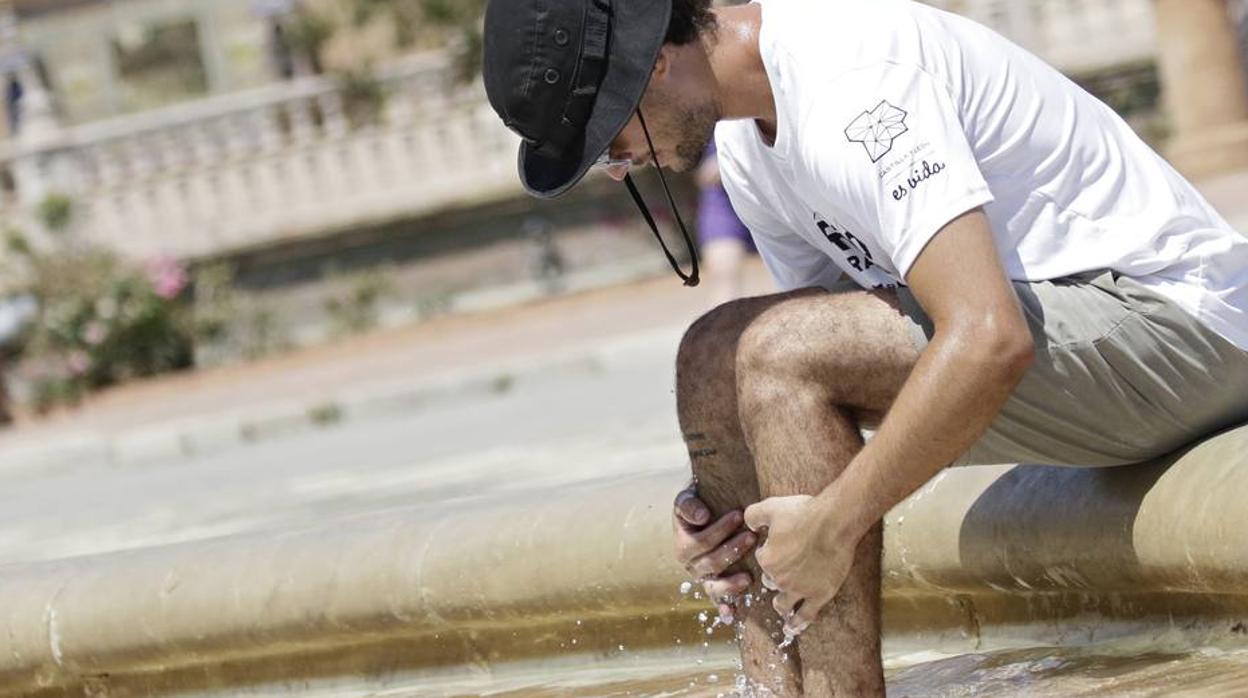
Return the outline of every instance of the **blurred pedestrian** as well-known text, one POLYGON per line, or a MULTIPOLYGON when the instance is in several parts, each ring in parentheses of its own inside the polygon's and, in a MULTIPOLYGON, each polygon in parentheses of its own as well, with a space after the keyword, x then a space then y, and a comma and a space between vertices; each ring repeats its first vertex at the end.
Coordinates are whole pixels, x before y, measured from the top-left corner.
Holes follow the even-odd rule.
POLYGON ((534 278, 539 282, 546 293, 555 294, 563 291, 563 278, 566 271, 566 264, 563 256, 555 242, 553 228, 549 220, 542 216, 534 215, 526 218, 522 224, 525 235, 532 245, 531 269, 534 278))
POLYGON ((22 336, 37 312, 37 304, 34 298, 27 293, 6 299, 0 299, 0 427, 14 421, 5 379, 5 374, 9 357, 14 354, 22 336))
POLYGON ((9 136, 13 137, 17 135, 20 127, 21 109, 21 102, 24 92, 23 87, 17 74, 8 74, 5 81, 5 111, 9 136))
POLYGON ((749 230, 736 214, 721 181, 715 144, 713 139, 709 144, 702 162, 696 171, 695 178, 700 190, 697 224, 697 235, 712 307, 742 296, 743 288, 744 263, 748 255, 756 252, 749 230))

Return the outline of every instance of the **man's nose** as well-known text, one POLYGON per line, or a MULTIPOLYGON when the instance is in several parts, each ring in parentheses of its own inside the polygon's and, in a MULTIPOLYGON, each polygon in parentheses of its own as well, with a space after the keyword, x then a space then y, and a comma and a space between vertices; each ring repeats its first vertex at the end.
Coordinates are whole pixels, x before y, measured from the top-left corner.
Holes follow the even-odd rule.
POLYGON ((630 162, 622 162, 624 163, 613 164, 606 167, 605 169, 608 175, 613 179, 617 181, 622 181, 628 173, 630 166, 630 162))

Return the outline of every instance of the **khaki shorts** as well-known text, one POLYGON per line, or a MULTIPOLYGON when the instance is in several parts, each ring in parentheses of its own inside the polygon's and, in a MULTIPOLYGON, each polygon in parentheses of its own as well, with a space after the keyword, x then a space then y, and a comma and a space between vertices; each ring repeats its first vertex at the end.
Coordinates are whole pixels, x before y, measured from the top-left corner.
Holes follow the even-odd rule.
MULTIPOLYGON (((1227 427, 1248 422, 1248 354, 1220 337, 1167 299, 1128 278, 1110 271, 1047 282, 1015 282, 1015 287, 1035 339, 1036 359, 988 431, 957 464, 1029 463, 1080 466, 1110 466, 1144 461, 1173 451, 1227 427)), ((932 334, 932 323, 909 291, 898 290, 903 311, 914 323, 916 342, 925 347, 932 334)))

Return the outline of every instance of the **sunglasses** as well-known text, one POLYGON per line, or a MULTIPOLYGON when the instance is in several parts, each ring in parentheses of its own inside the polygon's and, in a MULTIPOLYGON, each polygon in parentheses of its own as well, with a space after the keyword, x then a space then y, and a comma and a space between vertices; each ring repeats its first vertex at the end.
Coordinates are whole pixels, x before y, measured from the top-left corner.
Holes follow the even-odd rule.
POLYGON ((592 167, 606 169, 623 166, 631 166, 631 159, 611 158, 609 150, 603 152, 593 164, 592 167))

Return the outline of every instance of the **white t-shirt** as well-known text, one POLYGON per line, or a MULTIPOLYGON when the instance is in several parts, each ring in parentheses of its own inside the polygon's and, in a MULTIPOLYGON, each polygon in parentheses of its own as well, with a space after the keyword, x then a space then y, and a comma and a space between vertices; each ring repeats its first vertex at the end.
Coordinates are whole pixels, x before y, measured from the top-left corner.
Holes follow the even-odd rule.
POLYGON ((1039 59, 990 30, 967 19, 907 0, 763 0, 760 51, 775 97, 778 122, 774 146, 765 142, 752 119, 720 123, 716 135, 722 179, 737 212, 751 231, 766 265, 782 289, 832 285, 844 272, 865 288, 899 286, 931 237, 955 217, 983 205, 1008 277, 1022 281, 1048 280, 1097 269, 1114 269, 1161 293, 1240 348, 1248 349, 1248 243, 1180 175, 1138 138, 1114 112, 1039 59))

